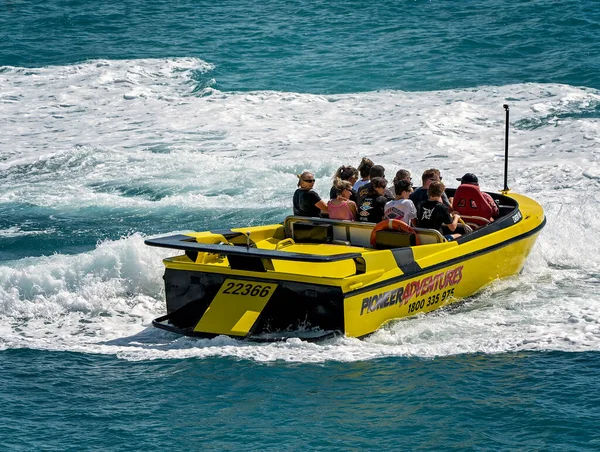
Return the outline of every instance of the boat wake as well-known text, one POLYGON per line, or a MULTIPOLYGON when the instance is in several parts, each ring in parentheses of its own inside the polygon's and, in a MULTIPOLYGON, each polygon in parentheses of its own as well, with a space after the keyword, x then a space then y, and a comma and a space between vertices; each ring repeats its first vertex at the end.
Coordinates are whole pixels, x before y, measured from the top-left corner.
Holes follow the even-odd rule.
POLYGON ((460 304, 441 311, 394 322, 363 340, 341 337, 314 343, 293 339, 272 343, 255 343, 220 337, 211 340, 183 337, 151 327, 151 320, 164 312, 162 281, 161 251, 143 246, 143 236, 138 235, 100 244, 95 250, 77 255, 57 255, 41 258, 24 259, 0 268, 0 343, 2 348, 26 348, 110 354, 129 360, 167 359, 218 356, 267 362, 280 360, 295 362, 357 361, 393 356, 407 356, 427 358, 467 353, 496 353, 557 350, 568 351, 600 350, 600 315, 597 309, 598 297, 590 296, 599 283, 597 268, 582 272, 576 261, 566 266, 552 260, 556 254, 555 238, 546 231, 540 238, 522 274, 493 284, 482 292, 460 304))
POLYGON ((71 66, 39 68, 1 68, 0 123, 5 139, 0 145, 0 218, 0 347, 57 350, 110 354, 129 360, 222 356, 266 362, 277 360, 299 362, 358 361, 390 356, 434 357, 465 353, 495 353, 556 350, 571 351, 600 350, 600 241, 600 190, 600 93, 594 89, 552 84, 526 84, 431 92, 388 91, 325 96, 282 92, 223 93, 210 87, 211 64, 190 57, 158 60, 93 61, 71 66), (316 172, 318 192, 328 192, 331 174, 342 164, 357 164, 364 154, 384 165, 390 174, 401 167, 411 170, 414 177, 429 167, 439 167, 448 181, 470 170, 477 172, 484 190, 496 190, 503 186, 503 102, 511 105, 512 130, 509 187, 542 203, 548 220, 520 276, 497 282, 457 307, 389 324, 363 341, 341 337, 311 344, 293 338, 283 342, 255 344, 222 337, 210 340, 181 337, 151 327, 151 320, 165 313, 161 259, 171 253, 143 246, 144 235, 191 229, 204 230, 228 225, 279 222, 289 211, 297 174, 306 168, 316 172))

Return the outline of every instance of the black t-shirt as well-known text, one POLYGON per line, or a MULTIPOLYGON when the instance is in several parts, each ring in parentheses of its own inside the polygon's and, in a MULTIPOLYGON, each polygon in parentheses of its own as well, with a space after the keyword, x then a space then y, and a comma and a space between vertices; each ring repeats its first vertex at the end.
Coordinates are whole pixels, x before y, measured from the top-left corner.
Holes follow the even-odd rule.
MULTIPOLYGON (((428 189, 422 188, 424 187, 419 187, 410 194, 409 198, 414 204, 417 209, 419 208, 420 204, 428 200, 429 196, 428 195, 428 189)), ((452 207, 447 196, 444 192, 442 195, 442 202, 448 207, 452 207)))
POLYGON ((440 202, 427 200, 420 205, 417 210, 417 219, 418 227, 439 230, 441 233, 442 224, 451 224, 453 220, 450 214, 447 206, 440 202))
POLYGON ((384 207, 388 200, 385 196, 369 194, 363 198, 361 203, 358 207, 358 220, 361 222, 370 222, 377 223, 383 220, 384 214, 384 207))
MULTIPOLYGON (((336 199, 337 197, 337 191, 335 187, 333 185, 330 190, 330 199, 336 199)), ((357 200, 357 195, 355 190, 353 189, 351 190, 352 194, 349 199, 350 200, 355 202, 356 204, 357 200)))
POLYGON ((319 217, 321 210, 316 205, 321 199, 319 195, 313 190, 303 190, 299 188, 295 192, 293 196, 293 209, 294 215, 300 216, 319 217))
MULTIPOLYGON (((368 195, 373 192, 373 190, 371 182, 369 182, 359 188, 357 195, 356 194, 357 201, 358 199, 357 205, 361 203, 362 203, 362 198, 364 198, 368 195)), ((392 193, 389 189, 386 188, 383 196, 384 196, 388 201, 396 199, 392 193)))

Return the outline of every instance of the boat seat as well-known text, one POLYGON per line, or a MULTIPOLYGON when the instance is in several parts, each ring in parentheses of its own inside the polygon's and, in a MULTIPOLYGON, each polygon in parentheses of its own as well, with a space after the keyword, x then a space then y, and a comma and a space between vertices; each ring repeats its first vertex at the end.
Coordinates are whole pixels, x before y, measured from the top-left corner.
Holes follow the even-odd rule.
POLYGON ((478 186, 467 184, 461 184, 455 191, 452 208, 459 213, 461 217, 471 217, 473 222, 479 227, 489 224, 489 218, 491 218, 493 214, 492 209, 485 200, 478 186))
POLYGON ((400 231, 382 230, 376 232, 375 245, 375 249, 382 249, 397 248, 415 246, 416 243, 415 234, 410 234, 400 231))
MULTIPOLYGON (((376 225, 372 223, 365 223, 352 221, 321 219, 316 218, 312 220, 305 217, 298 217, 290 216, 284 221, 285 237, 293 239, 295 243, 332 243, 348 245, 358 247, 372 248, 370 240, 373 229, 376 225)), ((446 241, 442 234, 438 230, 414 227, 413 229, 418 236, 420 245, 442 243, 446 241)), ((380 239, 380 246, 394 247, 413 246, 411 239, 406 237, 388 236, 390 237, 380 239), (386 240, 392 240, 389 245, 386 240)), ((386 231, 396 234, 401 234, 401 231, 386 231)))
POLYGON ((475 216, 465 215, 460 217, 462 218, 461 219, 469 226, 474 230, 478 229, 490 223, 490 220, 479 216, 475 216))
POLYGON ((353 246, 371 247, 370 240, 372 229, 375 225, 371 227, 369 223, 364 223, 354 222, 358 227, 350 227, 349 230, 350 241, 353 246))
POLYGON ((331 243, 333 236, 333 230, 332 225, 308 222, 297 222, 292 224, 292 239, 297 243, 331 243))
POLYGON ((434 229, 430 229, 414 227, 413 229, 419 237, 419 241, 421 245, 443 243, 447 241, 442 234, 438 231, 434 229))
POLYGON ((413 228, 416 234, 410 234, 400 231, 394 231, 384 230, 376 232, 376 241, 375 248, 380 249, 397 248, 415 246, 417 242, 415 235, 417 235, 419 240, 419 245, 442 243, 447 241, 439 231, 433 229, 413 228))

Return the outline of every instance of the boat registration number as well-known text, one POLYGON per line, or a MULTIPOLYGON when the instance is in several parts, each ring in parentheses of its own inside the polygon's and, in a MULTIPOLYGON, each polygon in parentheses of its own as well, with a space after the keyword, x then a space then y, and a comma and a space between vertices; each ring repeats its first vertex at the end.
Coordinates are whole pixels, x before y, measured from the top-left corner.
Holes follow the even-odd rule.
POLYGON ((244 296, 251 297, 268 298, 276 288, 277 284, 263 283, 256 283, 245 281, 228 279, 223 284, 219 292, 221 294, 244 296))
POLYGON ((277 284, 233 279, 226 279, 222 284, 218 292, 195 327, 193 331, 240 336, 246 336, 250 331, 276 289, 277 284))

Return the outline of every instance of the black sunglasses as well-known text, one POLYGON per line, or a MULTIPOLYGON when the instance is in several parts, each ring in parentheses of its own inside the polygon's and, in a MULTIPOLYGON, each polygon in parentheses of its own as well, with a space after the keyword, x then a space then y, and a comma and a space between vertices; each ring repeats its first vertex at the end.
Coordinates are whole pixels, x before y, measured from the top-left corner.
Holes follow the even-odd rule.
POLYGON ((305 179, 302 181, 309 183, 314 183, 315 181, 315 179, 305 179))

